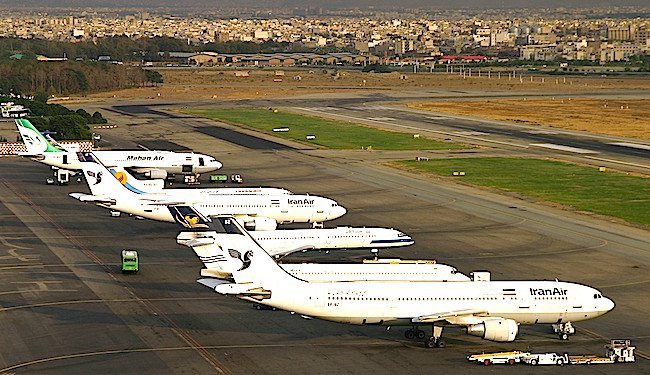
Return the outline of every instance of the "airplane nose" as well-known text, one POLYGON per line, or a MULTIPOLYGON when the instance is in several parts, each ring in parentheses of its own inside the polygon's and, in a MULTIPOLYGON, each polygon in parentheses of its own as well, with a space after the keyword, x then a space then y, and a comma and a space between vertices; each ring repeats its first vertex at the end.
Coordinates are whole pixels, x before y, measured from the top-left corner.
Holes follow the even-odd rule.
POLYGON ((612 300, 608 298, 602 298, 604 299, 603 303, 605 311, 608 312, 614 309, 615 307, 615 302, 612 300))
POLYGON ((339 207, 336 207, 335 212, 336 218, 337 218, 341 217, 347 213, 347 209, 341 206, 337 206, 339 207))
POLYGON ((224 166, 223 165, 221 162, 217 161, 214 162, 214 166, 216 169, 220 169, 224 166))

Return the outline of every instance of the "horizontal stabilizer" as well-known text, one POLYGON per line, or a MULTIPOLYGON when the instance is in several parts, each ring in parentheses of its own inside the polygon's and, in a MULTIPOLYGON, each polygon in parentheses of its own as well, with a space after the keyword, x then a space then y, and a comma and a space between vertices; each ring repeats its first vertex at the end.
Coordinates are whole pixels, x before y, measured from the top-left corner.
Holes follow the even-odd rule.
POLYGON ((85 202, 103 203, 108 204, 116 204, 115 200, 110 198, 98 196, 82 193, 71 193, 68 195, 80 201, 85 202))
POLYGON ((463 310, 460 310, 443 312, 420 316, 412 318, 411 321, 414 323, 431 323, 444 320, 451 318, 466 316, 471 316, 477 314, 485 313, 485 311, 476 309, 467 309, 463 310))
POLYGON ((218 285, 213 289, 218 293, 226 295, 235 295, 241 297, 251 297, 257 299, 271 298, 271 291, 264 289, 258 285, 250 284, 222 283, 224 284, 218 285))
POLYGON ((232 282, 224 280, 217 279, 211 278, 206 278, 202 279, 198 279, 197 281, 198 283, 215 290, 216 287, 223 284, 232 284, 232 282))

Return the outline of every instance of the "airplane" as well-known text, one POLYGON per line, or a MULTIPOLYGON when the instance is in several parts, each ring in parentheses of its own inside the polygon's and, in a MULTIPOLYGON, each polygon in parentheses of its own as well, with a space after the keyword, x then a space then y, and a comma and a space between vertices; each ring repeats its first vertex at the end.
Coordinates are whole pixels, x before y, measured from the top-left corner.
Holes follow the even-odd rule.
MULTIPOLYGON (((426 347, 443 347, 447 344, 442 338, 443 327, 448 325, 465 327, 467 334, 498 342, 511 342, 516 339, 520 325, 551 324, 562 339, 568 339, 569 334, 575 333, 572 323, 602 316, 614 308, 616 304, 595 288, 576 283, 556 281, 485 281, 481 278, 469 282, 401 281, 310 282, 290 274, 276 263, 272 258, 232 216, 218 216, 214 225, 217 230, 216 243, 226 252, 224 256, 213 246, 205 252, 196 252, 206 267, 219 258, 225 256, 234 267, 229 267, 230 279, 202 278, 198 282, 220 294, 232 296, 269 307, 289 311, 304 317, 357 325, 419 326, 430 325, 433 333, 423 341, 426 347)), ((422 337, 418 328, 405 332, 406 337, 422 337)), ((194 210, 196 225, 205 225, 198 212, 194 210)))
MULTIPOLYGON (((345 249, 373 249, 408 246, 414 243, 411 237, 395 229, 371 227, 357 228, 353 227, 344 226, 340 227, 316 229, 287 229, 252 232, 251 236, 263 246, 271 256, 277 259, 284 257, 293 253, 314 250, 345 249)), ((182 245, 190 242, 195 243, 213 241, 209 232, 202 231, 200 232, 181 232, 177 238, 177 242, 182 245)), ((175 218, 183 218, 179 215, 171 215, 175 218)))
POLYGON ((147 180, 142 180, 138 179, 131 174, 124 168, 120 166, 107 166, 108 169, 115 178, 131 191, 138 193, 164 193, 186 198, 190 195, 195 196, 202 196, 214 194, 249 194, 253 195, 260 194, 269 194, 273 195, 284 194, 294 194, 285 188, 263 187, 224 187, 169 189, 165 189, 165 181, 161 179, 147 180))
MULTIPOLYGON (((192 204, 206 216, 225 214, 233 215, 251 230, 274 230, 278 224, 293 223, 311 223, 320 224, 325 221, 332 220, 344 215, 347 211, 335 201, 327 198, 316 196, 292 194, 214 194, 200 195, 167 193, 176 189, 165 189, 157 193, 149 193, 132 191, 124 185, 91 153, 79 153, 80 165, 92 194, 71 192, 70 196, 83 202, 91 202, 103 207, 133 215, 137 217, 160 221, 175 222, 166 205, 176 204, 192 204)), ((178 189, 184 191, 192 189, 178 189)))
MULTIPOLYGON (((108 165, 121 166, 152 179, 164 179, 170 174, 199 174, 213 171, 221 168, 222 164, 211 156, 195 153, 180 153, 168 151, 136 150, 112 150, 110 151, 94 151, 97 158, 108 165)), ((28 151, 19 154, 53 167, 67 170, 80 171, 81 167, 76 154, 78 148, 65 149, 58 144, 52 142, 42 134, 26 119, 16 119, 15 122, 28 151)))
MULTIPOLYGON (((377 259, 373 260, 365 260, 361 263, 336 264, 328 263, 284 263, 279 266, 292 275, 310 282, 353 281, 382 281, 399 280, 422 281, 469 281, 470 279, 453 267, 432 261, 391 259, 377 259)), ((183 230, 176 239, 178 243, 192 248, 197 254, 204 253, 217 253, 221 255, 212 257, 211 262, 206 262, 206 268, 201 270, 201 275, 205 277, 231 278, 230 265, 225 250, 215 242, 216 232, 215 225, 212 220, 182 206, 169 206, 168 208, 179 225, 183 230), (185 232, 190 223, 194 223, 192 232, 185 232)), ((250 232, 249 234, 254 238, 261 234, 262 239, 257 241, 264 247, 267 242, 263 237, 269 232, 250 232)), ((315 229, 316 232, 324 229, 315 229)), ((285 232, 281 230, 276 232, 285 232)))

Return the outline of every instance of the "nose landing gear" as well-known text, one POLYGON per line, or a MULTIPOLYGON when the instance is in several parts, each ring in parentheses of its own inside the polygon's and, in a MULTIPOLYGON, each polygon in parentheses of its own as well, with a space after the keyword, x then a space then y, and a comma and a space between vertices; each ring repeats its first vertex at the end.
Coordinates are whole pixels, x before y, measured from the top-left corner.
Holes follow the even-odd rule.
POLYGON ((554 324, 552 325, 554 332, 558 335, 561 340, 568 340, 569 336, 575 334, 575 329, 572 325, 570 321, 565 323, 560 323, 554 324))

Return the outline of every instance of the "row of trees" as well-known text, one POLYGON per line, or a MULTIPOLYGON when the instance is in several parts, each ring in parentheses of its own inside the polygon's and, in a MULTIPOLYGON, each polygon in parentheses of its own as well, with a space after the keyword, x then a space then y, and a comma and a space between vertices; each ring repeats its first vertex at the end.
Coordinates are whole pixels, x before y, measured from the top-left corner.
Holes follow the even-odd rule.
POLYGON ((63 140, 74 139, 90 139, 92 135, 89 125, 100 124, 104 124, 108 122, 99 112, 89 113, 83 109, 73 111, 62 105, 58 104, 47 104, 47 95, 40 91, 33 100, 4 97, 0 97, 0 102, 13 102, 30 109, 31 117, 28 118, 39 130, 44 131, 52 132, 55 139, 63 140))
POLYGON ((148 73, 139 67, 93 62, 61 61, 53 62, 43 62, 26 59, 17 60, 11 59, 0 60, 0 93, 33 94, 42 91, 52 94, 72 94, 144 86, 153 79, 162 82, 161 78, 154 73, 148 73))
POLYGON ((260 43, 233 41, 220 43, 194 44, 188 44, 186 40, 164 37, 132 39, 125 36, 116 36, 87 41, 83 41, 75 43, 37 39, 0 38, 0 52, 6 57, 17 52, 38 54, 50 57, 61 57, 65 55, 68 59, 73 60, 77 58, 95 60, 102 56, 110 56, 112 60, 127 61, 162 61, 165 57, 165 52, 189 52, 212 51, 220 53, 264 53, 287 52, 339 52, 343 50, 331 47, 321 48, 307 48, 299 44, 285 42, 281 43, 270 41, 260 43))

